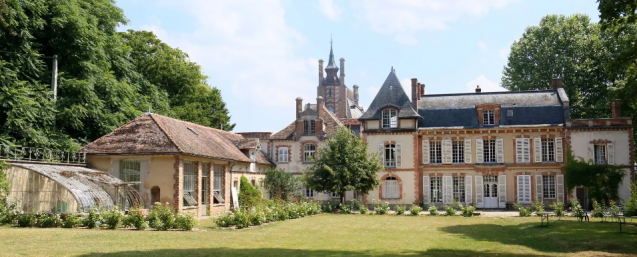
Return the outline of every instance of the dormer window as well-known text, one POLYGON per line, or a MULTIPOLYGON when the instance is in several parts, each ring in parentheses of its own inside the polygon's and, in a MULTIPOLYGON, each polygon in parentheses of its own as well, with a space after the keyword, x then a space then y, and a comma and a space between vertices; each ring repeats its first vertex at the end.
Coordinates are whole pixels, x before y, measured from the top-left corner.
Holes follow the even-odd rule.
POLYGON ((397 117, 397 113, 398 111, 394 109, 388 109, 382 111, 382 127, 385 128, 397 128, 397 123, 398 118, 397 117))
POLYGON ((493 110, 484 110, 483 113, 483 125, 494 125, 495 123, 495 114, 493 110))

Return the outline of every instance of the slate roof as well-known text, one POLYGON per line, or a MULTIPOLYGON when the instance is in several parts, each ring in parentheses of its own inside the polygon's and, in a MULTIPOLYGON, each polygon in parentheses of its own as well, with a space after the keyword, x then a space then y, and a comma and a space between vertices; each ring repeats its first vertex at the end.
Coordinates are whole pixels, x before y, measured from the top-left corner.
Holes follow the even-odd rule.
POLYGON ((419 117, 418 113, 413 109, 412 105, 399 80, 396 75, 395 71, 392 67, 392 70, 388 76, 374 99, 371 104, 359 119, 361 120, 380 119, 381 115, 380 109, 387 106, 392 106, 399 109, 398 116, 400 118, 404 118, 419 117))
POLYGON ((338 70, 338 66, 337 68, 336 64, 334 60, 334 57, 332 45, 330 47, 330 53, 327 67, 324 69, 334 69, 338 70))
POLYGON ((477 105, 492 103, 504 106, 539 106, 560 105, 562 104, 556 90, 546 90, 544 91, 509 91, 495 92, 473 93, 451 94, 422 95, 418 103, 418 109, 434 109, 475 107, 477 105))
MULTIPOLYGON (((325 127, 324 131, 326 135, 331 135, 337 132, 338 127, 342 127, 343 125, 340 120, 323 105, 323 119, 325 127)), ((294 140, 296 125, 296 120, 282 130, 272 135, 270 139, 287 140, 294 140)), ((306 105, 306 109, 302 112, 302 116, 309 109, 316 108, 316 105, 306 105)))
POLYGON ((347 100, 348 107, 347 112, 347 117, 350 118, 358 119, 359 118, 363 115, 363 108, 360 107, 355 103, 356 102, 348 97, 347 100))
MULTIPOLYGON (((254 162, 241 151, 236 143, 243 147, 252 146, 257 139, 246 139, 242 135, 204 126, 189 122, 180 120, 157 114, 143 114, 112 132, 90 143, 80 150, 88 154, 103 155, 128 155, 167 154, 183 154, 213 158, 246 162, 254 162)), ((269 161, 259 163, 272 164, 269 161)))

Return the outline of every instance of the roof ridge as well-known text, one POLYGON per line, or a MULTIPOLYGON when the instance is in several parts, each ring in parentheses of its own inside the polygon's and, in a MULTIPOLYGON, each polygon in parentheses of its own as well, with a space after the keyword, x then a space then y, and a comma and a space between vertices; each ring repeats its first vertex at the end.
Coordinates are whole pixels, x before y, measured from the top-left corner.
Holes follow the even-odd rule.
POLYGON ((557 92, 557 90, 551 89, 547 89, 545 90, 522 90, 510 91, 512 90, 503 91, 483 92, 477 93, 473 92, 455 93, 433 94, 422 94, 421 96, 427 97, 436 96, 447 96, 468 95, 475 95, 496 94, 501 94, 522 93, 534 93, 553 92, 557 92))
MULTIPOLYGON (((151 114, 148 114, 151 118, 165 135, 166 135, 171 142, 181 153, 185 153, 181 147, 175 142, 171 135, 169 135, 166 131, 153 116, 158 114, 149 113, 151 114)), ((166 117, 168 116, 159 115, 159 116, 166 117)))
POLYGON ((126 123, 120 126, 114 130, 109 133, 105 134, 97 139, 95 140, 94 140, 78 150, 79 151, 99 141, 113 133, 135 121, 140 118, 144 116, 146 114, 142 114, 140 115, 126 123))
POLYGON ((154 113, 151 113, 151 115, 154 115, 166 118, 177 120, 181 122, 187 123, 190 124, 197 126, 206 128, 207 129, 211 129, 215 131, 223 132, 228 133, 240 135, 237 133, 236 133, 219 129, 212 127, 210 127, 195 123, 188 121, 175 118, 167 116, 154 113))

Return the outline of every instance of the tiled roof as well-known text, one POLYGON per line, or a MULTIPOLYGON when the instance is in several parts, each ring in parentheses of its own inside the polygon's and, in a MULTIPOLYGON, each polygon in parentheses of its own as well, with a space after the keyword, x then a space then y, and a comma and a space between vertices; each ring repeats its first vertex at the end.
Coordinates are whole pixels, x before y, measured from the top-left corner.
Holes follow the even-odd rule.
POLYGON ((381 114, 380 109, 387 106, 392 106, 399 109, 398 117, 401 118, 419 117, 418 113, 413 109, 411 102, 405 92, 399 80, 396 75, 395 71, 392 67, 392 70, 388 76, 377 94, 371 104, 359 119, 363 120, 376 119, 380 119, 381 114))
POLYGON ((125 125, 85 146, 80 150, 90 154, 108 155, 121 154, 185 154, 213 158, 232 160, 246 162, 254 162, 241 151, 233 142, 237 142, 243 147, 254 143, 256 139, 246 140, 242 135, 208 127, 156 114, 143 114, 125 125))
POLYGON ((358 119, 354 118, 342 118, 338 120, 344 125, 347 126, 354 126, 361 125, 361 123, 358 119))
POLYGON ((237 148, 242 149, 255 149, 257 148, 259 144, 259 140, 256 138, 244 138, 246 139, 234 140, 232 141, 237 148))
POLYGON ((294 121, 289 125, 287 126, 282 130, 276 133, 271 136, 271 139, 288 140, 293 140, 294 133, 296 126, 295 127, 296 122, 294 121))
POLYGON ((256 155, 256 159, 257 163, 264 164, 274 165, 274 162, 271 161, 264 152, 260 151, 258 151, 256 155))
MULTIPOLYGON (((324 127, 324 131, 327 135, 331 135, 335 133, 339 127, 343 126, 343 122, 342 124, 337 117, 324 106, 323 107, 323 115, 324 127)), ((287 126, 282 130, 272 135, 270 139, 287 140, 294 140, 294 138, 296 127, 296 122, 292 122, 291 124, 287 126)), ((316 108, 315 105, 309 105, 302 113, 302 115, 307 111, 313 107, 316 108)))

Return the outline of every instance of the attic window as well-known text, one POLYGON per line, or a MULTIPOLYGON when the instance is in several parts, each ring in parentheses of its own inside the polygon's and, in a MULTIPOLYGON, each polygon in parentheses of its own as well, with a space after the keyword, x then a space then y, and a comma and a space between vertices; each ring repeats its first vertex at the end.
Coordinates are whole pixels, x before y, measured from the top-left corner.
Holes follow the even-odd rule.
POLYGON ((197 131, 193 128, 192 127, 188 127, 188 129, 192 132, 197 135, 199 135, 197 131))
POLYGON ((382 110, 382 127, 385 128, 397 128, 397 110, 393 109, 382 110))

